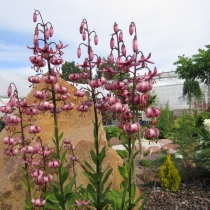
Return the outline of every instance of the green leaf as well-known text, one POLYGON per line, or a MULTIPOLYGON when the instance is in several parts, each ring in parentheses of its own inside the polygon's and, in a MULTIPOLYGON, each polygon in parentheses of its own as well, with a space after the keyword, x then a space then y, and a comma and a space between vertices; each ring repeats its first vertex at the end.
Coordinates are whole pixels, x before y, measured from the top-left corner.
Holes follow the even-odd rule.
POLYGON ((84 163, 94 174, 95 172, 91 165, 86 161, 84 161, 84 163))
POLYGON ((28 189, 25 182, 22 180, 20 180, 20 182, 23 187, 27 192, 28 190, 28 189))
POLYGON ((104 185, 107 181, 113 170, 114 169, 109 169, 104 178, 102 181, 102 182, 104 185))
POLYGON ((65 171, 61 176, 61 183, 64 184, 67 179, 69 174, 68 171, 65 171))
POLYGON ((123 178, 124 179, 128 179, 128 172, 126 163, 124 161, 123 166, 118 166, 118 169, 120 173, 123 178))
POLYGON ((64 163, 67 151, 68 150, 65 150, 62 155, 61 158, 62 166, 63 164, 64 163))
POLYGON ((104 147, 101 152, 100 152, 98 157, 101 163, 102 163, 106 155, 105 148, 106 147, 104 147))
POLYGON ((96 186, 98 178, 97 174, 89 172, 83 172, 83 173, 89 180, 93 185, 96 189, 96 186))
POLYGON ((63 136, 63 132, 59 135, 58 140, 60 142, 63 136))
POLYGON ((110 182, 108 186, 106 188, 101 197, 101 200, 104 200, 109 192, 112 184, 112 182, 110 182))
POLYGON ((95 164, 97 164, 97 158, 93 150, 91 150, 90 153, 92 159, 95 164))
POLYGON ((126 149, 126 151, 129 151, 129 148, 126 144, 122 143, 122 144, 126 149))
POLYGON ((56 146, 56 142, 52 137, 52 140, 55 146, 56 146))
POLYGON ((88 184, 87 189, 87 190, 90 194, 92 198, 92 201, 95 202, 96 202, 96 192, 94 188, 91 184, 88 184))

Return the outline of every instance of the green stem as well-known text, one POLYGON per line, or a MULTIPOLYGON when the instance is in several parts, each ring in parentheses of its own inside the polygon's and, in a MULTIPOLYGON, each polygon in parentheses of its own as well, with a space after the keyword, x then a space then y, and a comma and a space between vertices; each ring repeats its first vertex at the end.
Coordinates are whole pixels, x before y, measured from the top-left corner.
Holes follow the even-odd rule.
MULTIPOLYGON (((131 176, 131 169, 133 162, 133 156, 135 144, 135 139, 133 139, 132 142, 132 144, 130 156, 128 166, 128 172, 129 176, 128 174, 129 177, 125 180, 124 189, 123 195, 122 197, 121 208, 119 209, 123 210, 124 208, 125 200, 127 189, 128 183, 129 185, 129 180, 131 176)), ((130 194, 130 190, 129 188, 129 192, 130 194)), ((129 208, 130 210, 130 207, 129 208)))
MULTIPOLYGON (((53 109, 54 125, 54 130, 56 145, 56 151, 57 159, 61 160, 60 159, 60 153, 59 140, 58 123, 56 111, 56 100, 55 95, 54 86, 52 83, 51 87, 52 93, 52 99, 54 107, 53 109)), ((59 174, 58 174, 60 190, 61 194, 62 201, 61 204, 62 210, 63 210, 67 209, 65 208, 65 204, 64 191, 62 181, 61 179, 62 175, 61 173, 62 163, 59 168, 59 174)), ((47 60, 48 64, 49 75, 50 74, 51 76, 51 70, 49 60, 47 60)))

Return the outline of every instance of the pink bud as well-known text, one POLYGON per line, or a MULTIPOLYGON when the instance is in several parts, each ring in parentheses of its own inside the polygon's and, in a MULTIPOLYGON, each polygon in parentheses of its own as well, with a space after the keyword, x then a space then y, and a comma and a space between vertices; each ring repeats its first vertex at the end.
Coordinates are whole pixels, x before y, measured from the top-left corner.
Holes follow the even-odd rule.
POLYGON ((126 48, 124 44, 121 46, 122 55, 125 56, 126 56, 126 48))
POLYGON ((138 45, 136 35, 133 40, 133 51, 136 52, 138 51, 138 45))
POLYGON ((114 38, 112 37, 110 41, 110 48, 113 49, 115 44, 114 42, 114 38))
POLYGON ((96 34, 94 37, 94 42, 96 46, 98 43, 98 36, 96 34))
POLYGON ((90 61, 93 61, 94 57, 94 54, 92 50, 90 50, 89 55, 90 61))
POLYGON ((84 19, 81 23, 80 27, 83 29, 85 24, 84 19))
POLYGON ((119 32, 118 31, 118 26, 116 22, 115 21, 113 28, 115 33, 119 32))
POLYGON ((49 34, 51 38, 53 36, 54 30, 52 26, 50 26, 49 34))
POLYGON ((83 31, 82 36, 83 41, 87 40, 86 39, 86 33, 87 32, 83 31))
POLYGON ((48 40, 50 36, 49 29, 47 27, 45 30, 45 38, 48 40))
POLYGON ((13 86, 9 85, 8 90, 8 97, 10 97, 12 93, 12 87, 13 86))
POLYGON ((119 35, 119 41, 122 41, 123 39, 123 35, 122 30, 119 35))
POLYGON ((81 48, 79 47, 77 51, 77 55, 79 59, 81 55, 81 48))
POLYGON ((33 21, 36 22, 37 20, 37 16, 36 12, 34 12, 33 17, 33 21))
POLYGON ((111 65, 114 61, 114 57, 113 53, 110 53, 110 58, 109 56, 110 62, 111 65))
POLYGON ((132 35, 134 31, 134 27, 132 23, 131 23, 129 27, 129 31, 130 35, 132 35))

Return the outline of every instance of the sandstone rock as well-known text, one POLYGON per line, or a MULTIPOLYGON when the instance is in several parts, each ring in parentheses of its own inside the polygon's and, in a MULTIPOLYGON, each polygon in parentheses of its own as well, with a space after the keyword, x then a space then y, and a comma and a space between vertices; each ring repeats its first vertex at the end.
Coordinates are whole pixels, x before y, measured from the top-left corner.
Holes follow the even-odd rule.
POLYGON ((157 146, 151 146, 147 149, 151 152, 149 153, 160 153, 161 152, 161 148, 157 146))
POLYGON ((173 143, 173 141, 168 139, 161 139, 157 141, 160 143, 165 144, 169 144, 173 143))
MULTIPOLYGON (((63 138, 70 138, 75 148, 75 153, 79 158, 79 162, 76 163, 77 178, 76 181, 78 186, 82 184, 85 186, 88 184, 88 180, 82 173, 84 169, 83 159, 87 161, 93 166, 95 166, 91 162, 89 151, 94 148, 93 123, 94 116, 92 107, 86 114, 82 114, 76 110, 77 105, 83 100, 79 99, 73 95, 73 91, 77 89, 60 78, 60 84, 68 88, 70 96, 69 102, 73 102, 75 104, 75 110, 62 112, 58 116, 59 133, 63 132, 63 138)), ((21 158, 20 154, 14 157, 8 157, 1 152, 0 155, 1 162, 0 163, 0 172, 1 176, 0 181, 0 209, 5 210, 11 210, 24 209, 24 203, 25 191, 20 183, 20 181, 23 177, 22 169, 20 164, 21 158)), ((118 166, 122 164, 122 160, 114 150, 108 147, 103 126, 100 126, 99 132, 100 138, 100 151, 105 145, 106 149, 106 157, 103 166, 104 171, 109 166, 113 167, 113 172, 107 183, 112 182, 113 187, 119 190, 120 183, 122 179, 118 171, 118 166)), ((54 133, 53 115, 46 111, 45 113, 32 117, 34 118, 26 117, 24 119, 25 121, 42 127, 42 131, 39 135, 42 140, 44 145, 54 147, 52 140, 54 133)), ((30 104, 35 101, 34 97, 32 95, 35 90, 40 90, 46 88, 46 84, 42 83, 35 86, 28 95, 27 99, 30 104)), ((2 151, 5 146, 3 143, 3 137, 12 135, 12 131, 5 128, 0 134, 0 147, 2 151)), ((26 138, 32 138, 33 136, 25 132, 26 138)), ((59 107, 62 102, 58 102, 57 107, 59 107)), ((99 121, 102 120, 100 113, 99 115, 99 121)), ((18 131, 20 127, 16 127, 16 131, 18 131)), ((139 195, 139 190, 136 194, 139 195)), ((14 137, 19 135, 15 134, 14 137)))
POLYGON ((112 146, 117 145, 121 144, 120 143, 120 140, 116 137, 112 137, 109 141, 109 142, 112 146))

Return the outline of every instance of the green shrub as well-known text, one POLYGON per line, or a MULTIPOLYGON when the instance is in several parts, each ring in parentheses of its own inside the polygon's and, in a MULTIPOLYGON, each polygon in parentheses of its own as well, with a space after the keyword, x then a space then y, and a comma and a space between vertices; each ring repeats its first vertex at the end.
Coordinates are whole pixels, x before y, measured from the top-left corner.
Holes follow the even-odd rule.
POLYGON ((104 127, 105 133, 106 133, 106 137, 108 141, 113 137, 118 137, 120 135, 121 131, 117 126, 106 126, 108 127, 104 127))
POLYGON ((176 192, 179 188, 179 185, 181 181, 181 179, 178 171, 174 165, 174 164, 170 158, 170 156, 168 153, 166 160, 162 166, 161 165, 161 169, 159 173, 159 178, 161 183, 161 187, 166 189, 172 192, 176 192))
POLYGON ((161 114, 158 118, 158 123, 156 127, 160 130, 160 134, 159 138, 166 138, 173 139, 173 125, 174 123, 173 114, 169 107, 168 102, 167 103, 165 106, 166 107, 161 107, 160 110, 161 110, 161 114))

